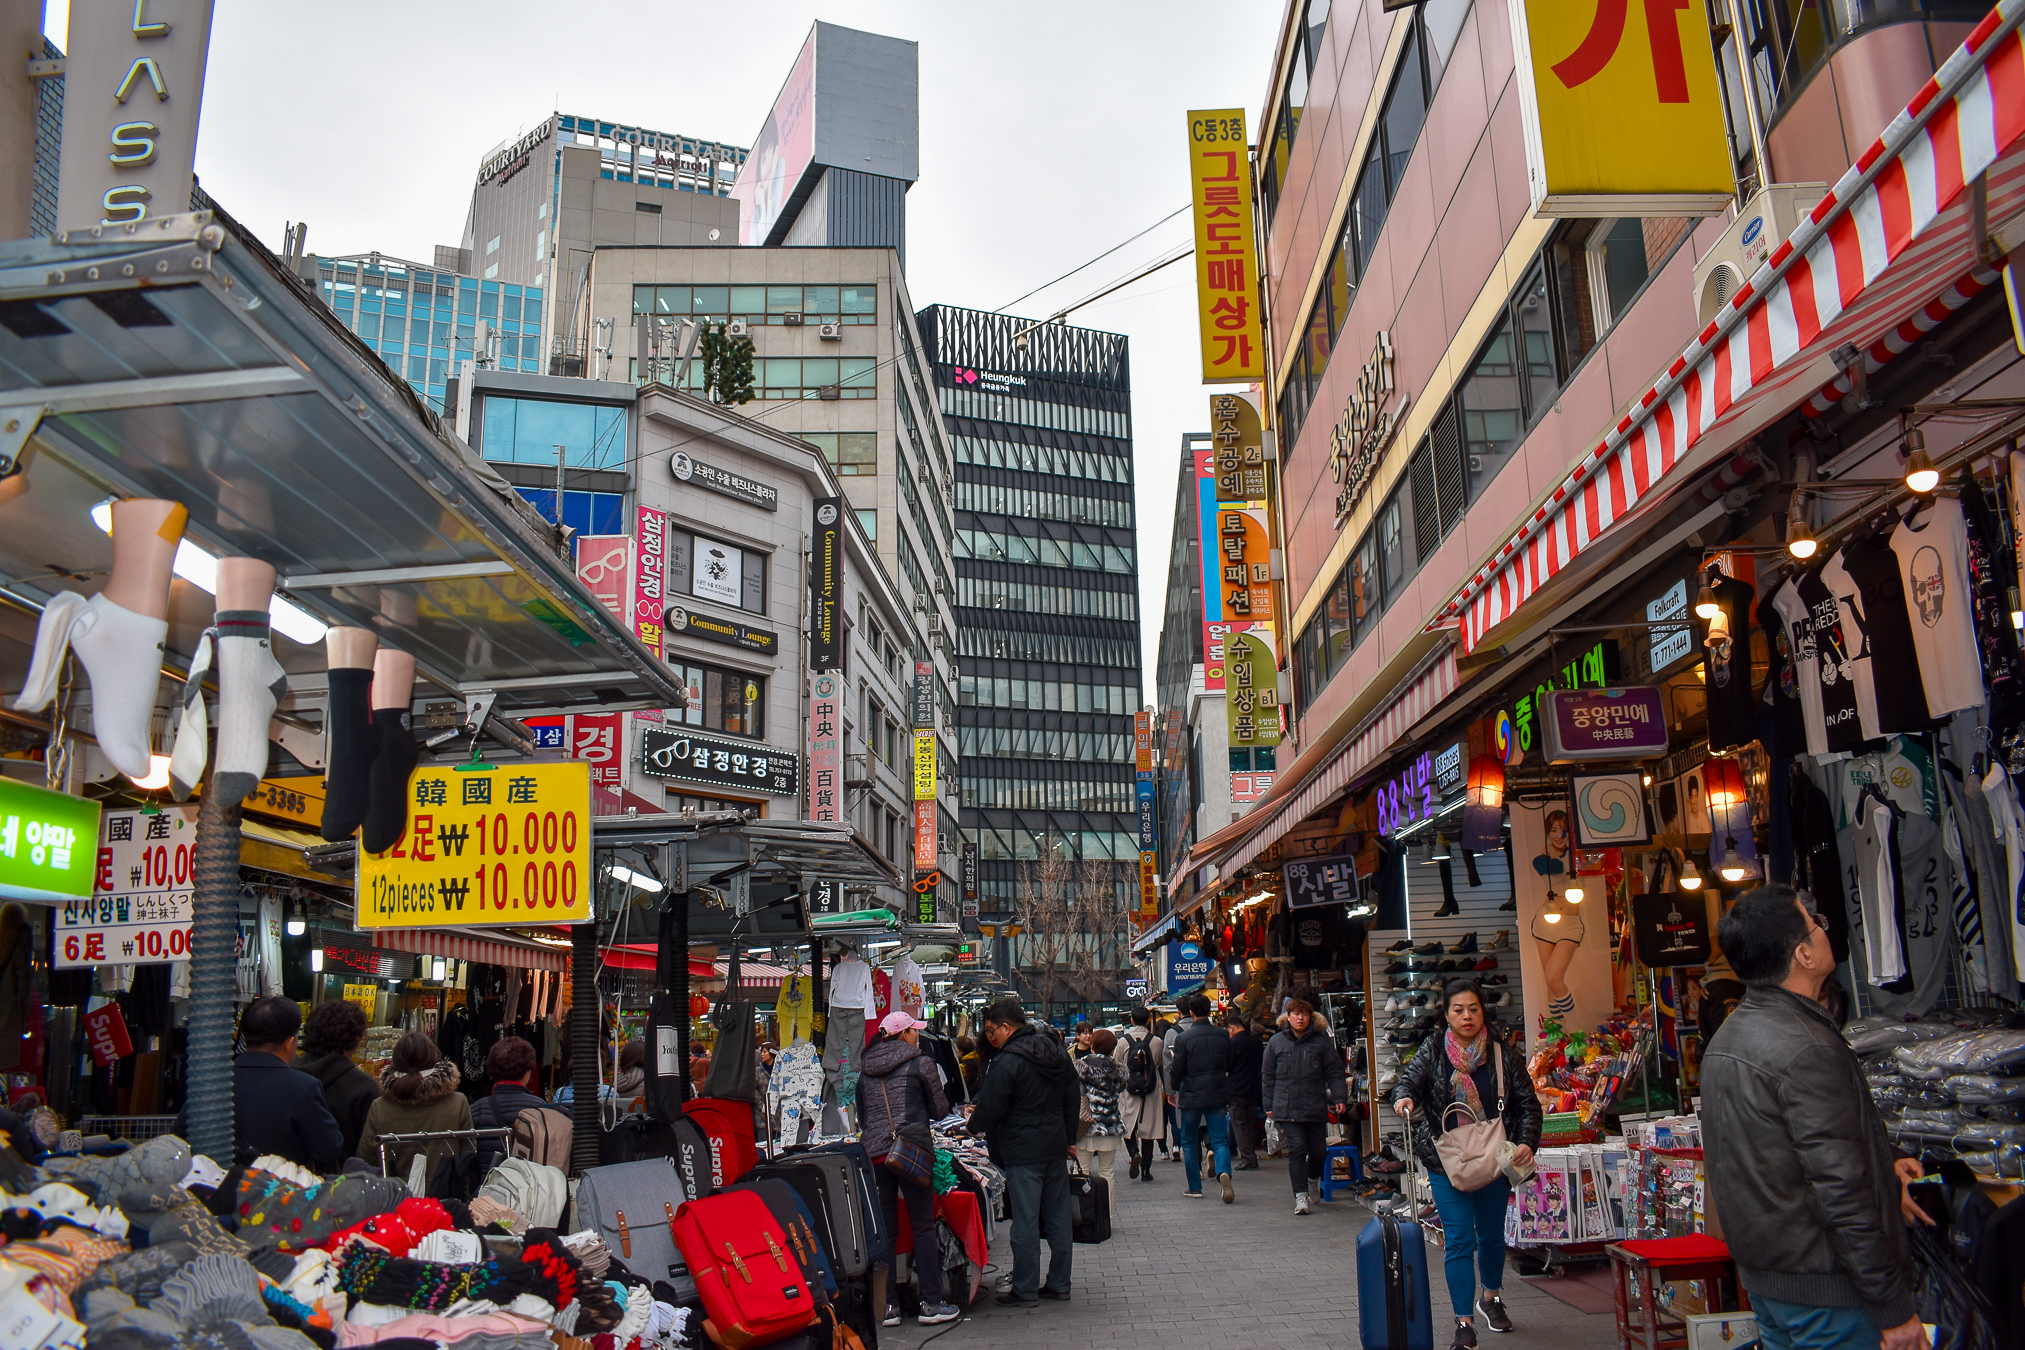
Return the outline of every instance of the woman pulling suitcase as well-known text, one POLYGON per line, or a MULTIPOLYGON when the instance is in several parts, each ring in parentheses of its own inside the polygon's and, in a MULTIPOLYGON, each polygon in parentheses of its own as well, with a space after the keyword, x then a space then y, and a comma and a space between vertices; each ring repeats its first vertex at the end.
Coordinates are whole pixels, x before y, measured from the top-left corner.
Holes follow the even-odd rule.
MULTIPOLYGON (((960 1310, 943 1299, 941 1262, 938 1255, 934 1187, 900 1175, 887 1156, 907 1143, 926 1150, 932 1166, 933 1142, 929 1123, 951 1114, 934 1060, 919 1048, 919 1032, 927 1024, 898 1009, 880 1022, 880 1034, 864 1054, 858 1096, 862 1117, 862 1139, 876 1170, 887 1233, 897 1231, 899 1198, 904 1195, 915 1242, 914 1266, 922 1304, 918 1322, 926 1326, 958 1318, 960 1310)), ((887 1298, 883 1326, 897 1326, 902 1318, 892 1298, 892 1265, 890 1256, 878 1264, 873 1288, 887 1298)))
POLYGON ((1490 1331, 1509 1332, 1514 1326, 1500 1298, 1505 1253, 1503 1226, 1511 1184, 1500 1174, 1474 1189, 1461 1189, 1448 1174, 1437 1143, 1446 1132, 1473 1121, 1501 1121, 1513 1168, 1527 1168, 1540 1139, 1542 1110, 1521 1055, 1506 1047, 1488 1027, 1483 994, 1474 979, 1455 979, 1444 985, 1443 1005, 1448 1028, 1442 1037, 1426 1040, 1404 1068, 1395 1092, 1394 1111, 1413 1118, 1413 1151, 1429 1172, 1430 1184, 1443 1227, 1446 1273, 1456 1324, 1451 1350, 1467 1350, 1477 1344, 1473 1314, 1481 1312, 1490 1331))

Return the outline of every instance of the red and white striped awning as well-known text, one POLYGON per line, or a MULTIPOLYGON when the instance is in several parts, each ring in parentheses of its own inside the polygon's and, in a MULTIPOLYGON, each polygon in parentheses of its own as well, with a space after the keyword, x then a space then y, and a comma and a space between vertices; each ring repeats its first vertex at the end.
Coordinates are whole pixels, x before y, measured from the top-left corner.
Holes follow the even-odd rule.
POLYGON ((1291 829, 1326 804, 1368 768, 1382 759, 1400 739, 1442 702, 1458 683, 1454 647, 1446 647, 1434 660, 1408 682, 1401 693, 1290 794, 1262 825, 1245 818, 1255 829, 1223 858, 1214 855, 1230 845, 1212 838, 1197 845, 1185 866, 1196 867, 1215 860, 1221 877, 1229 877, 1268 849, 1291 829))
POLYGON ((1430 628, 1459 627, 1465 653, 1608 530, 1677 478, 1697 443, 1748 405, 1774 398, 1788 408, 1819 390, 1817 359, 1847 343, 1887 360, 1910 315, 1931 317, 1929 328, 1991 279, 1977 260, 1965 186, 1988 172, 1988 219, 1999 222, 2025 207, 2025 154, 2007 155, 2025 128, 2025 54, 2018 31, 2025 0, 2002 0, 1911 102, 1655 385, 1437 615, 1430 628))
POLYGON ((490 934, 455 928, 410 928, 375 930, 369 935, 379 948, 529 970, 561 972, 568 970, 570 952, 502 934, 490 934))

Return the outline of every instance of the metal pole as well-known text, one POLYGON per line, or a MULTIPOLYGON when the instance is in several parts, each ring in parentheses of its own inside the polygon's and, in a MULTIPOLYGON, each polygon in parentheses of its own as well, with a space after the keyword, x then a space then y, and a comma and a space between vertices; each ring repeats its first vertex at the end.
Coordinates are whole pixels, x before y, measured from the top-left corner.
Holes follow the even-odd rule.
POLYGON ((229 1167, 234 1160, 236 1136, 233 1056, 234 998, 239 897, 240 807, 223 805, 217 792, 208 786, 201 801, 193 867, 193 935, 191 959, 191 1003, 187 1041, 186 1101, 189 1141, 192 1151, 229 1167))
POLYGON ((1752 144, 1758 189, 1764 188, 1771 178, 1766 141, 1738 0, 1726 0, 1732 41, 1736 49, 1741 89, 1752 144))
POLYGON ((557 452, 555 498, 556 522, 560 533, 563 523, 563 501, 565 466, 565 445, 557 444, 553 447, 557 452))
POLYGON ((596 981, 598 954, 598 925, 595 917, 572 928, 572 976, 570 1026, 573 1137, 571 1155, 572 1172, 578 1174, 599 1163, 601 1133, 599 1111, 599 1052, 602 1012, 596 981))

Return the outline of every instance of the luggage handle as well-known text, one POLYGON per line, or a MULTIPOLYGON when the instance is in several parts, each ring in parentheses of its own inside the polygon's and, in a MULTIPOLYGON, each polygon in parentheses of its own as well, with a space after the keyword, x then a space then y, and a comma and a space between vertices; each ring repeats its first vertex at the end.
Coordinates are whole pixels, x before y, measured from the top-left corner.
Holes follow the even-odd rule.
POLYGON ((664 1201, 664 1210, 666 1214, 671 1243, 677 1242, 676 1227, 676 1215, 671 1203, 664 1201))

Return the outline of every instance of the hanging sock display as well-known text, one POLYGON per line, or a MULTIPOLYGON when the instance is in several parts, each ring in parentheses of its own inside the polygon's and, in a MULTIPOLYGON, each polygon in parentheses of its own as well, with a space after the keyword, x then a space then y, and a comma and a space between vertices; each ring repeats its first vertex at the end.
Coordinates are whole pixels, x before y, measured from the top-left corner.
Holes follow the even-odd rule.
POLYGON ((408 725, 415 666, 414 657, 392 649, 382 649, 375 655, 372 694, 372 721, 377 745, 369 776, 370 801, 360 837, 363 850, 382 853, 399 841, 405 830, 408 808, 405 789, 418 760, 418 752, 408 725))
POLYGON ((184 688, 177 701, 178 713, 170 766, 170 789, 173 801, 188 801, 207 768, 209 754, 208 710, 201 685, 213 666, 215 630, 207 629, 200 638, 185 679, 184 688))
MULTIPOLYGON (((273 656, 269 612, 265 607, 221 610, 216 617, 220 696, 217 759, 212 785, 227 805, 237 804, 253 791, 265 775, 269 756, 269 730, 275 709, 287 690, 285 673, 273 656)), ((228 571, 258 569, 266 574, 264 589, 271 599, 273 568, 250 559, 221 559, 219 589, 226 591, 228 571)))
POLYGON ((325 780, 326 796, 320 834, 328 843, 349 838, 363 823, 369 810, 371 769, 377 747, 372 713, 371 690, 378 636, 366 628, 332 628, 326 636, 328 694, 326 716, 328 755, 325 780))

